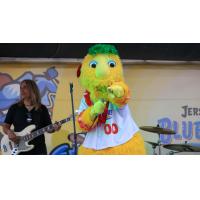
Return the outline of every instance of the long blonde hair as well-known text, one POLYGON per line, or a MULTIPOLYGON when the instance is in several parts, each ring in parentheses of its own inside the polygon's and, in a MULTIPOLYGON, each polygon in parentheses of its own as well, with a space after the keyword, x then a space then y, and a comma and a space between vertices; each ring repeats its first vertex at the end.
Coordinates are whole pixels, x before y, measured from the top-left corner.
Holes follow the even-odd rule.
MULTIPOLYGON (((35 82, 32 80, 31 80, 25 79, 27 80, 23 80, 20 85, 20 86, 24 83, 25 83, 30 92, 30 99, 32 104, 35 108, 36 110, 40 108, 41 106, 41 99, 39 89, 35 82)), ((22 105, 24 104, 22 97, 21 98, 21 99, 19 103, 22 105)))

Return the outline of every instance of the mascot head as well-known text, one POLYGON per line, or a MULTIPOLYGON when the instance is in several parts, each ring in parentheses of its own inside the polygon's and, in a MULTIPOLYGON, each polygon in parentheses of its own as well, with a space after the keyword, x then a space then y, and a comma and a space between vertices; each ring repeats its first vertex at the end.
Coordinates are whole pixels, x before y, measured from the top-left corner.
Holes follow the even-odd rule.
POLYGON ((83 60, 82 64, 79 68, 77 72, 77 75, 79 78, 81 86, 83 87, 92 94, 92 93, 96 93, 95 97, 96 95, 97 97, 97 92, 102 98, 102 94, 105 98, 106 94, 107 88, 115 82, 123 81, 123 73, 122 64, 117 50, 113 45, 103 44, 99 44, 92 46, 88 51, 88 53, 83 60))

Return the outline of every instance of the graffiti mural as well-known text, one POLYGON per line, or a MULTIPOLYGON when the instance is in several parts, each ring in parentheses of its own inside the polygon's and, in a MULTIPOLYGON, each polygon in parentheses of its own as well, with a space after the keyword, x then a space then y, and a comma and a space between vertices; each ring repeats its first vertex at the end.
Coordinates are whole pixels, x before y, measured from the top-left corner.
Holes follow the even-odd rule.
POLYGON ((5 117, 9 107, 13 104, 19 101, 20 97, 20 82, 26 79, 30 79, 35 81, 38 86, 40 91, 42 104, 46 105, 49 111, 50 115, 52 115, 53 109, 57 88, 59 82, 56 78, 58 77, 58 71, 54 68, 56 67, 50 67, 42 74, 34 74, 33 72, 29 71, 25 72, 19 77, 15 79, 12 78, 10 74, 2 73, 0 73, 0 123, 1 125, 4 121, 5 117))
POLYGON ((63 143, 65 144, 61 144, 53 149, 50 153, 50 155, 75 155, 75 146, 73 145, 68 144, 70 143, 63 143))

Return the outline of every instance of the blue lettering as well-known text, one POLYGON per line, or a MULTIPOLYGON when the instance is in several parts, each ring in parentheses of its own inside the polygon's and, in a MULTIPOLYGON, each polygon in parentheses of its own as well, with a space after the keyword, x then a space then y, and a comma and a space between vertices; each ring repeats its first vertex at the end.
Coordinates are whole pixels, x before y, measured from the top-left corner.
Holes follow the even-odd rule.
POLYGON ((188 122, 188 128, 187 130, 187 125, 185 121, 183 121, 182 124, 182 134, 183 138, 187 140, 191 140, 193 138, 193 134, 192 129, 193 129, 193 125, 191 121, 188 122))
POLYGON ((159 126, 163 128, 174 130, 177 133, 174 135, 160 135, 160 140, 162 144, 167 144, 171 143, 171 142, 173 138, 176 140, 192 140, 194 137, 195 134, 195 139, 196 139, 200 140, 200 121, 193 122, 191 121, 182 121, 181 126, 182 124, 182 130, 179 126, 179 125, 178 121, 171 121, 169 118, 165 117, 166 118, 159 119, 158 122, 159 126))
POLYGON ((195 129, 196 139, 200 139, 200 121, 198 121, 194 123, 196 125, 195 129))
POLYGON ((108 115, 112 115, 112 110, 108 110, 108 115))
MULTIPOLYGON (((165 118, 158 120, 158 123, 160 127, 164 128, 171 129, 171 122, 169 118, 165 118)), ((160 136, 160 140, 162 144, 167 144, 171 143, 171 135, 165 135, 161 134, 160 136)))
POLYGON ((178 133, 178 122, 177 121, 173 121, 173 125, 174 129, 173 130, 177 133, 174 135, 174 139, 177 140, 181 140, 182 138, 183 137, 179 134, 178 133))

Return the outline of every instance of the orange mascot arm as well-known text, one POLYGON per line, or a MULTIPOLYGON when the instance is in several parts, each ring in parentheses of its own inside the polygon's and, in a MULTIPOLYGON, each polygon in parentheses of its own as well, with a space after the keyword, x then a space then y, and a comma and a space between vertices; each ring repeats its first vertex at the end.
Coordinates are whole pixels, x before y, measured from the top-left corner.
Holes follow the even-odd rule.
POLYGON ((78 124, 81 130, 85 131, 89 131, 94 128, 95 128, 95 125, 96 127, 98 121, 98 117, 92 117, 91 114, 92 107, 93 106, 89 107, 85 110, 80 113, 77 120, 78 122, 78 124))
POLYGON ((118 107, 122 107, 127 104, 127 103, 130 98, 130 91, 127 85, 123 82, 117 82, 115 83, 108 88, 108 97, 110 102, 118 106, 118 107))

